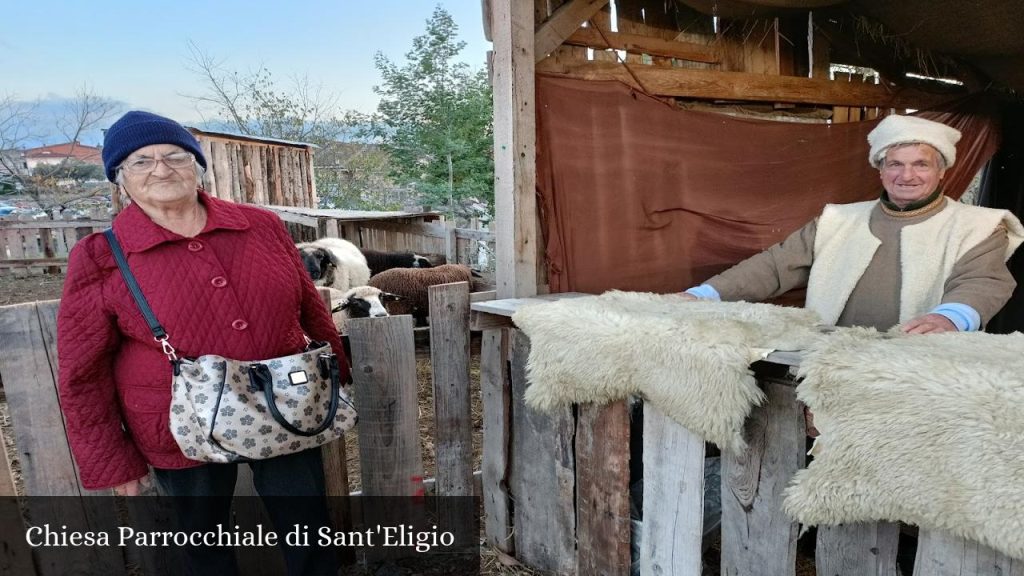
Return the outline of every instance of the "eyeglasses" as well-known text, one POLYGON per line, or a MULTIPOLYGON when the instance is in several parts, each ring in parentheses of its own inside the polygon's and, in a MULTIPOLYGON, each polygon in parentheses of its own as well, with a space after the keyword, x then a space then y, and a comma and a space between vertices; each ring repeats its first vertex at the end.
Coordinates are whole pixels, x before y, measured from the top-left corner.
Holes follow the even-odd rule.
POLYGON ((160 157, 139 157, 125 161, 120 167, 129 172, 135 174, 143 174, 152 172, 156 167, 159 162, 163 162, 168 168, 175 169, 181 169, 192 165, 194 161, 194 156, 187 152, 176 152, 160 157))

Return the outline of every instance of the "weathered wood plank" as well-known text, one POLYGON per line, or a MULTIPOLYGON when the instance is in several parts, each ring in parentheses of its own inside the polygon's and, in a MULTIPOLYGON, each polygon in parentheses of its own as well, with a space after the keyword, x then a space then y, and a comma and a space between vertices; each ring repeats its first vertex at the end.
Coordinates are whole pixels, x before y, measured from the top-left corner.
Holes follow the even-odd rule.
POLYGON ((434 403, 437 494, 441 496, 473 496, 472 430, 470 380, 469 285, 467 281, 433 286, 428 287, 430 318, 430 337, 434 403))
MULTIPOLYGON (((471 497, 475 495, 475 484, 473 474, 473 451, 470 377, 469 282, 459 282, 428 287, 430 318, 430 340, 434 409, 434 432, 436 456, 436 496, 471 497)), ((472 507, 464 505, 455 505, 438 511, 438 526, 457 534, 473 533, 474 521, 472 507)))
POLYGON ((402 315, 376 319, 350 319, 347 324, 353 359, 354 398, 360 418, 358 439, 361 465, 362 491, 367 496, 411 496, 422 492, 423 468, 417 424, 418 412, 415 355, 411 316, 402 315))
POLYGON ((535 35, 534 52, 538 60, 544 58, 558 47, 578 29, 586 21, 608 4, 608 0, 573 0, 554 11, 551 16, 538 27, 535 35))
POLYGON ((512 513, 509 497, 508 480, 511 433, 511 386, 508 361, 509 355, 509 330, 485 330, 482 336, 480 365, 481 383, 481 400, 483 408, 482 473, 485 537, 488 544, 507 554, 514 554, 514 541, 512 537, 512 513))
POLYGON ((50 364, 35 302, 0 308, 0 348, 5 352, 0 357, 0 369, 12 421, 26 492, 31 495, 80 495, 81 490, 67 441, 56 392, 56 375, 50 364))
MULTIPOLYGON (((68 444, 57 393, 56 300, 0 308, 0 347, 5 353, 0 356, 0 377, 3 381, 27 496, 85 496, 109 494, 109 490, 92 492, 81 487, 68 444)), ((88 530, 90 526, 111 529, 116 525, 115 512, 109 499, 84 498, 80 500, 67 498, 30 501, 30 513, 34 524, 67 525, 70 530, 88 530)), ((125 574, 121 551, 115 547, 65 548, 59 551, 36 549, 35 556, 39 574, 66 574, 70 568, 77 566, 95 567, 105 574, 125 574)))
POLYGON ((112 222, 108 220, 56 220, 32 222, 20 221, 12 221, 0 220, 0 229, 25 229, 36 230, 90 227, 109 227, 112 222))
POLYGON ((576 554, 578 575, 629 574, 631 562, 631 534, 629 489, 630 429, 629 410, 626 400, 604 406, 589 404, 579 406, 576 439, 576 481, 577 545, 576 554))
POLYGON ((215 191, 215 196, 221 199, 229 201, 233 199, 233 179, 231 173, 231 158, 228 144, 223 142, 214 142, 210 144, 214 159, 211 166, 215 175, 215 179, 217 187, 215 191))
MULTIPOLYGON (((497 291, 502 298, 536 295, 539 236, 537 224, 536 187, 536 140, 534 7, 527 2, 498 2, 493 5, 494 67, 493 95, 494 109, 494 141, 497 291)), ((550 43, 557 39, 552 49, 561 43, 560 32, 552 32, 550 43)), ((582 19, 571 24, 571 28, 561 37, 566 37, 579 26, 582 19)), ((604 4, 603 0, 585 0, 588 9, 598 2, 604 4)))
POLYGON ((578 28, 564 43, 572 45, 585 46, 603 50, 611 48, 633 52, 706 63, 717 63, 720 58, 716 50, 712 47, 695 43, 661 39, 642 35, 608 31, 607 29, 598 30, 594 28, 578 28))
MULTIPOLYGON (((930 94, 907 88, 897 89, 882 85, 836 82, 830 80, 740 72, 729 72, 683 68, 668 68, 649 66, 633 66, 631 72, 619 64, 608 62, 568 62, 549 57, 536 65, 537 72, 557 74, 588 80, 616 80, 660 96, 747 101, 781 102, 852 106, 906 107, 922 109, 931 108, 956 97, 930 94), (637 86, 633 74, 643 85, 637 86)), ((499 111, 495 100, 495 112, 499 111)))
POLYGON ((967 540, 942 531, 923 530, 919 532, 918 545, 914 567, 914 576, 1024 576, 1024 560, 1011 558, 977 542, 967 540))
POLYGON ((567 408, 551 413, 537 411, 525 405, 524 395, 527 384, 526 363, 530 347, 529 340, 520 330, 514 330, 511 377, 512 387, 512 429, 513 444, 509 488, 514 505, 514 528, 516 556, 523 563, 536 569, 553 571, 563 575, 575 572, 575 527, 573 443, 574 423, 571 411, 567 408))
POLYGON ((818 527, 815 557, 817 573, 822 576, 828 575, 859 576, 899 576, 896 564, 899 530, 898 524, 879 522, 829 526, 823 525, 818 527))
POLYGON ((644 498, 643 521, 640 539, 641 551, 641 574, 671 574, 679 576, 700 576, 703 527, 704 459, 705 450, 704 441, 671 419, 651 404, 646 404, 644 408, 643 425, 644 498))
MULTIPOLYGON (((4 449, 2 457, 0 460, 0 498, 17 495, 16 484, 13 474, 11 462, 6 449, 4 449)), ((0 428, 0 447, 6 447, 6 442, 5 433, 0 428)), ((0 570, 0 574, 4 573, 0 570)))
MULTIPOLYGON (((20 260, 25 258, 25 251, 23 245, 23 237, 22 232, 18 229, 3 230, 3 234, 6 240, 5 244, 11 260, 20 260)), ((14 276, 19 277, 26 277, 28 273, 27 267, 19 266, 13 269, 14 276)))
POLYGON ((796 400, 794 387, 770 381, 761 381, 768 399, 763 406, 754 408, 746 422, 744 434, 749 449, 743 454, 734 455, 722 454, 722 574, 730 576, 791 575, 795 573, 796 542, 799 526, 782 512, 783 491, 795 472, 804 465, 805 430, 803 412, 796 400))
MULTIPOLYGON (((22 519, 19 501, 10 495, 0 497, 0 575, 7 576, 36 576, 37 573, 32 559, 32 551, 24 537, 26 528, 22 519)), ((0 439, 2 439, 2 432, 0 432, 0 439)))

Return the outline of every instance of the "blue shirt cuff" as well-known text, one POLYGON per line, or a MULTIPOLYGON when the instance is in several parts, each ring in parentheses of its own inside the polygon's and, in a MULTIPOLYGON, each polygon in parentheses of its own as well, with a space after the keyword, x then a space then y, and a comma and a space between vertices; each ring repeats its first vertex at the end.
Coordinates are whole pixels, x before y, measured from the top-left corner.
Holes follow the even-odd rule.
POLYGON ((959 331, 976 331, 980 329, 981 325, 981 321, 980 314, 973 308, 965 304, 957 303, 943 303, 930 312, 942 315, 951 321, 959 331))
POLYGON ((720 295, 716 289, 710 285, 706 284, 701 284, 701 285, 687 289, 685 292, 702 299, 716 301, 721 301, 720 295))

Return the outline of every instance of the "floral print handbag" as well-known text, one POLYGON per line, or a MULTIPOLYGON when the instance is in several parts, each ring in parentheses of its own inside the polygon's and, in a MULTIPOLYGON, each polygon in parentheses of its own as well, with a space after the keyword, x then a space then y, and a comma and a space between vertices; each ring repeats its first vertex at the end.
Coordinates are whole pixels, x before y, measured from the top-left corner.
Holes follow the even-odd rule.
POLYGON ((259 362, 238 361, 214 355, 205 355, 193 360, 173 359, 174 372, 170 420, 172 434, 186 456, 191 459, 214 462, 266 459, 315 447, 340 437, 357 422, 355 408, 339 383, 338 360, 327 343, 311 342, 302 353, 259 362))
POLYGON ((306 349, 294 355, 259 361, 239 361, 215 355, 204 355, 194 359, 178 358, 165 330, 155 317, 129 268, 120 245, 111 228, 104 233, 126 284, 154 336, 173 366, 172 397, 169 419, 171 432, 185 456, 193 460, 222 463, 266 459, 315 447, 338 438, 355 425, 357 418, 355 408, 340 383, 338 360, 328 343, 307 341, 306 349))

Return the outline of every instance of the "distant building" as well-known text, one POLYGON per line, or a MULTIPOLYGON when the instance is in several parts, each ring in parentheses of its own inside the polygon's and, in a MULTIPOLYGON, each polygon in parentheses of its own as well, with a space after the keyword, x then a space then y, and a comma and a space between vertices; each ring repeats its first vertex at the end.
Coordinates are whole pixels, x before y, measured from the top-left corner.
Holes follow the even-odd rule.
POLYGON ((78 142, 71 142, 29 149, 23 151, 26 169, 31 170, 40 165, 56 165, 68 160, 76 160, 88 164, 102 166, 101 148, 84 145, 78 142))
POLYGON ((11 149, 4 149, 0 151, 0 176, 23 175, 28 173, 27 165, 22 151, 11 149))

